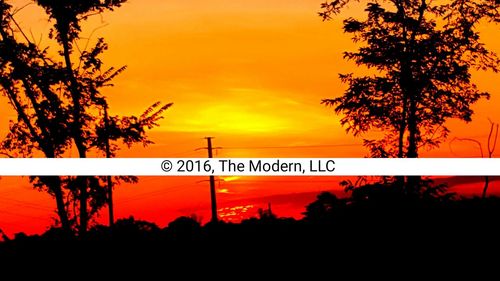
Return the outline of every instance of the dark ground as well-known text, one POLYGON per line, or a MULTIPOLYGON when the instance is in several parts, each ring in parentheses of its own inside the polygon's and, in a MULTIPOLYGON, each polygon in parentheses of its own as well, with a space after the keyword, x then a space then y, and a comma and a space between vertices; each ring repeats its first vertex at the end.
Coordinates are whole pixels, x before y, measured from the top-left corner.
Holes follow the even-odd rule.
MULTIPOLYGON (((82 272, 82 264, 86 273, 113 270, 117 273, 162 271, 169 272, 180 272, 186 276, 201 273, 196 269, 208 266, 215 270, 246 269, 248 274, 270 271, 293 275, 295 271, 322 273, 345 270, 352 267, 362 271, 368 270, 410 270, 415 273, 427 270, 444 269, 450 264, 454 270, 467 270, 475 264, 481 265, 486 270, 499 267, 500 231, 500 198, 451 200, 443 202, 405 201, 383 202, 362 201, 358 202, 336 198, 325 193, 318 196, 318 200, 308 206, 303 220, 279 218, 264 209, 257 218, 246 220, 239 224, 223 223, 200 225, 194 218, 182 217, 162 229, 152 223, 130 219, 118 220, 112 231, 104 226, 94 226, 85 237, 66 236, 57 227, 41 235, 29 236, 18 233, 14 239, 0 244, 0 259, 6 264, 47 266, 55 268, 73 269, 82 272)), ((359 273, 355 269, 352 274, 359 273)))

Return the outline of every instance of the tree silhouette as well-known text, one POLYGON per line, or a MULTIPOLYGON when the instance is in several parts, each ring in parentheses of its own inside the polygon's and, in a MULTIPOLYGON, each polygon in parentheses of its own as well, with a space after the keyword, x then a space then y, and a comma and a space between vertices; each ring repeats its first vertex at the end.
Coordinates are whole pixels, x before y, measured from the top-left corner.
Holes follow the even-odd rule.
MULTIPOLYGON (((63 102, 57 92, 58 85, 64 78, 63 72, 59 65, 48 58, 46 50, 40 50, 26 39, 27 43, 19 43, 15 37, 15 32, 17 24, 11 14, 11 6, 0 0, 1 17, 0 22, 0 34, 1 38, 0 51, 0 85, 2 92, 8 99, 10 104, 16 112, 18 117, 17 121, 11 121, 8 134, 2 143, 2 149, 14 153, 14 157, 31 157, 34 151, 41 151, 45 157, 52 158, 61 156, 69 144, 68 126, 64 121, 70 118, 63 102)), ((71 229, 68 218, 61 179, 57 177, 31 177, 30 180, 38 187, 42 188, 46 187, 48 192, 55 197, 58 215, 62 226, 67 232, 71 229)))
MULTIPOLYGON (((51 31, 51 37, 55 36, 55 38, 62 48, 62 52, 64 59, 64 67, 66 76, 65 85, 70 94, 72 106, 71 110, 73 119, 70 128, 71 136, 78 151, 80 158, 86 158, 88 150, 87 137, 88 133, 89 123, 92 119, 85 111, 84 105, 89 105, 89 102, 95 102, 95 91, 102 85, 96 85, 92 78, 88 81, 78 81, 78 72, 74 70, 71 55, 74 50, 74 46, 73 42, 78 39, 81 31, 81 22, 92 14, 114 9, 127 0, 109 1, 101 1, 97 0, 89 1, 75 1, 71 0, 61 1, 37 0, 36 3, 45 9, 50 18, 54 20, 54 27, 51 31)), ((86 232, 88 219, 87 201, 90 184, 87 177, 76 177, 80 206, 80 222, 81 232, 86 232)), ((95 58, 107 47, 101 38, 92 51, 81 55, 81 59, 84 60, 84 70, 91 72, 86 74, 92 75, 94 71, 101 67, 102 62, 95 58)), ((110 74, 110 76, 116 75, 120 70, 115 73, 110 74)))
MULTIPOLYGON (((480 22, 489 21, 495 23, 500 22, 499 1, 485 0, 481 1, 459 0, 440 2, 434 2, 426 0, 388 0, 384 1, 366 1, 365 20, 349 18, 344 21, 343 31, 352 35, 353 41, 361 45, 356 52, 344 52, 344 58, 354 61, 357 65, 367 67, 370 73, 357 76, 351 73, 340 75, 341 80, 349 86, 342 97, 322 100, 324 104, 334 107, 336 113, 345 115, 340 122, 350 132, 358 137, 372 130, 381 130, 386 135, 381 139, 365 139, 364 143, 370 150, 372 157, 418 157, 419 149, 423 147, 429 149, 439 146, 449 133, 445 123, 449 118, 457 118, 469 122, 473 113, 471 105, 483 98, 489 98, 488 93, 480 91, 471 79, 471 69, 499 71, 499 60, 495 53, 488 50, 482 42, 477 27, 480 22)), ((323 10, 319 13, 326 21, 338 14, 350 2, 347 0, 322 3, 323 10)))
MULTIPOLYGON (((111 80, 125 70, 125 67, 104 69, 100 55, 109 47, 100 37, 93 48, 76 53, 73 47, 78 39, 81 30, 80 23, 93 14, 112 9, 126 1, 71 1, 37 1, 54 21, 54 27, 50 37, 55 39, 61 49, 58 60, 49 58, 48 49, 41 50, 25 36, 21 38, 25 43, 17 38, 16 32, 23 34, 19 26, 12 16, 11 7, 3 1, 0 2, 2 10, 1 29, 2 42, 0 87, 18 114, 18 121, 11 121, 10 132, 2 144, 3 149, 29 158, 37 151, 42 151, 45 157, 62 157, 73 145, 77 148, 80 158, 85 158, 90 151, 104 151, 107 157, 114 157, 119 148, 125 146, 129 147, 135 143, 150 144, 146 131, 158 125, 164 111, 173 104, 155 103, 140 116, 120 116, 110 115, 107 99, 101 92, 104 87, 112 86, 111 80), (79 64, 73 64, 71 59, 76 59, 79 64)), ((78 225, 81 235, 87 230, 89 219, 95 214, 109 201, 106 190, 112 186, 110 177, 32 177, 36 187, 45 188, 56 197, 59 217, 64 228, 69 229, 71 224, 78 225)), ((115 182, 125 181, 136 182, 136 177, 116 177, 115 182)))
POLYGON ((195 239, 200 236, 201 230, 201 223, 199 219, 195 214, 191 216, 182 216, 174 220, 168 224, 168 228, 167 233, 170 238, 179 241, 179 240, 184 241, 191 241, 195 239))
POLYGON ((304 219, 308 221, 315 222, 327 222, 332 221, 335 215, 337 215, 340 210, 344 209, 346 205, 346 201, 343 199, 338 199, 337 196, 329 192, 322 192, 317 195, 317 199, 313 202, 307 205, 304 213, 304 219))
POLYGON ((259 220, 264 221, 271 221, 271 222, 277 219, 277 215, 274 213, 273 212, 271 208, 271 203, 268 203, 268 207, 267 209, 259 208, 257 211, 259 219, 259 220))

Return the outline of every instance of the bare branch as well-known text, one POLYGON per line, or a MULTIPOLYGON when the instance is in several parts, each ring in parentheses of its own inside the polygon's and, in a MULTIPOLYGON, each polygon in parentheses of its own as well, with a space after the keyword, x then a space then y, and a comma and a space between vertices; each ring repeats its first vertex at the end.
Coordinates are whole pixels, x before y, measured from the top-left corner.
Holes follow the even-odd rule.
POLYGON ((459 138, 455 137, 455 138, 451 140, 449 145, 450 147, 450 151, 454 154, 452 150, 452 146, 453 142, 458 141, 467 141, 475 143, 478 147, 480 151, 482 159, 483 158, 484 158, 483 150, 482 145, 480 142, 474 139, 468 138, 459 138))
POLYGON ((28 44, 32 44, 32 43, 24 32, 20 26, 14 18, 12 14, 8 14, 8 15, 17 28, 18 30, 22 35, 28 44))
POLYGON ((12 16, 16 14, 24 9, 29 6, 34 4, 36 3, 33 3, 32 1, 20 7, 15 9, 12 13, 12 16))
POLYGON ((0 151, 0 155, 7 156, 5 157, 12 158, 17 158, 8 153, 4 151, 0 151))

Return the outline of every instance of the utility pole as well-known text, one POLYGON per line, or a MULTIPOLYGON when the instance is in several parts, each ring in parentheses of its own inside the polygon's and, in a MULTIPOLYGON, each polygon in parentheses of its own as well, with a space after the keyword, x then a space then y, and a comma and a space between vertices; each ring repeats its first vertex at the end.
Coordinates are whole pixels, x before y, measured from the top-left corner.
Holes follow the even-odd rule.
MULTIPOLYGON (((109 223, 109 228, 113 228, 114 224, 114 220, 113 197, 113 186, 112 177, 107 175, 106 179, 107 183, 108 199, 109 223)), ((109 137, 109 124, 108 107, 107 102, 104 106, 104 110, 105 134, 106 135, 105 142, 105 148, 106 158, 111 158, 111 151, 109 137)))
MULTIPOLYGON (((216 196, 215 181, 215 177, 212 175, 210 175, 210 185, 211 205, 212 217, 211 221, 216 224, 218 221, 217 209, 216 196)), ((213 151, 212 141, 213 137, 206 137, 207 142, 208 158, 213 158, 213 154, 212 149, 213 151)))

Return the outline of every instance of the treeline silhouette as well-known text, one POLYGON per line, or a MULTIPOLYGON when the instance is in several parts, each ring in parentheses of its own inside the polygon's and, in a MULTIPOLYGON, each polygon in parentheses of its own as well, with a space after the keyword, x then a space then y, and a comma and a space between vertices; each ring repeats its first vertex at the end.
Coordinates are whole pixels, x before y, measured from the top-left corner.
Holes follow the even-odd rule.
POLYGON ((420 197, 408 196, 394 183, 375 183, 353 188, 350 197, 340 198, 329 192, 321 192, 315 201, 306 206, 303 219, 282 218, 268 210, 260 210, 257 216, 238 223, 223 222, 202 224, 196 216, 184 216, 176 219, 163 228, 153 223, 131 217, 117 220, 112 228, 102 225, 94 225, 84 237, 69 235, 60 228, 52 228, 43 234, 30 236, 20 233, 0 244, 0 255, 3 260, 42 261, 48 256, 57 257, 50 262, 66 262, 69 267, 75 258, 89 257, 94 265, 111 260, 118 262, 157 262, 173 259, 177 263, 203 264, 207 262, 213 263, 216 257, 223 257, 220 263, 231 264, 257 256, 268 262, 275 260, 292 262, 300 260, 308 262, 334 258, 376 259, 382 253, 390 258, 425 255, 426 262, 462 257, 464 252, 491 250, 498 246, 500 230, 500 198, 458 198, 449 193, 432 196, 421 193, 420 197))

